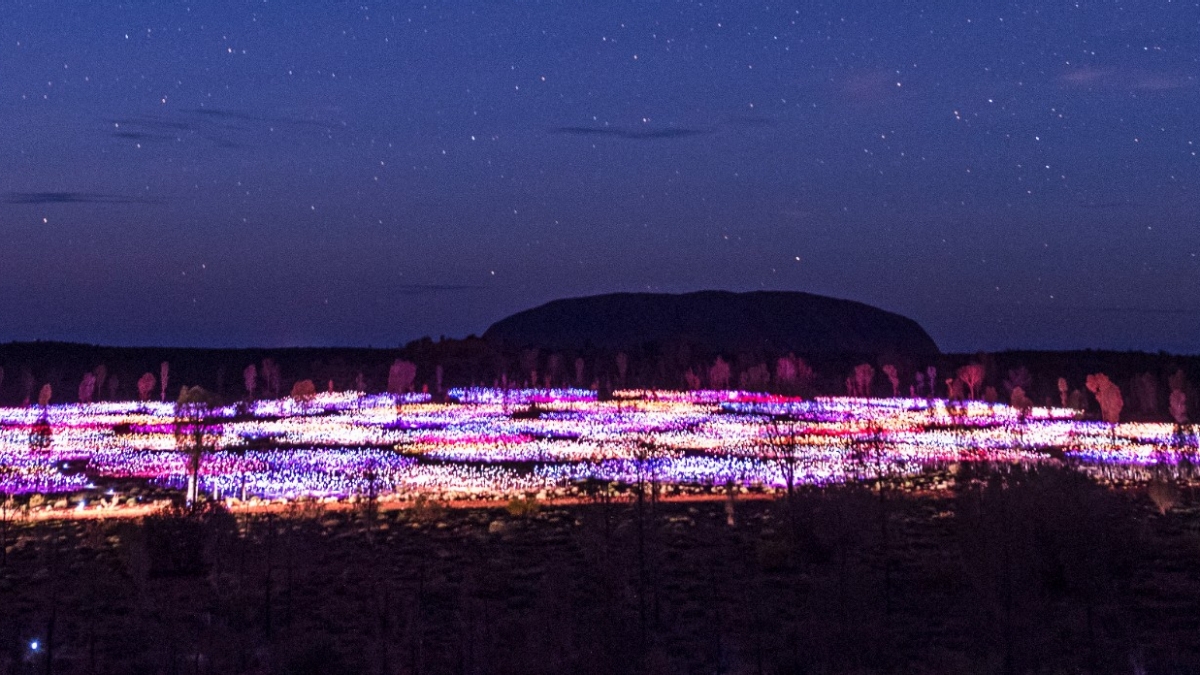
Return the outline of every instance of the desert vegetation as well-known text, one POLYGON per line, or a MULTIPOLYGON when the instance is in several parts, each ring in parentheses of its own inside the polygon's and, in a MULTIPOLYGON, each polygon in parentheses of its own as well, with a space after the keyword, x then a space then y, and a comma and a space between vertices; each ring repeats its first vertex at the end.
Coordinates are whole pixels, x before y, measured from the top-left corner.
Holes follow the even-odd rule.
POLYGON ((1049 464, 1036 467, 964 465, 940 477, 945 489, 915 493, 873 481, 821 488, 802 486, 770 500, 754 493, 695 502, 656 500, 651 474, 622 495, 600 482, 576 505, 541 504, 532 496, 500 508, 453 508, 425 499, 402 509, 333 510, 301 500, 279 513, 233 515, 212 502, 202 508, 172 507, 144 519, 17 521, 9 523, 0 581, 6 610, 0 614, 0 673, 302 673, 999 672, 1186 672, 1200 666, 1197 617, 1200 530, 1190 490, 1175 492, 1168 508, 1144 489, 1113 490, 1076 471, 1049 464))

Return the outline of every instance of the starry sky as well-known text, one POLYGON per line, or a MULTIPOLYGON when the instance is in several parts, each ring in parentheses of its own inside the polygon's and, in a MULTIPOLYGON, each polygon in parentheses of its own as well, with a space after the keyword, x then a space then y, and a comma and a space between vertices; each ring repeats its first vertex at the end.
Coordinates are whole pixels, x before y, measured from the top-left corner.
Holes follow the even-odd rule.
POLYGON ((867 302, 917 319, 945 351, 1099 348, 1200 352, 1200 4, 1194 2, 793 2, 608 0, 588 3, 515 0, 356 3, 303 0, 111 2, 0 1, 0 340, 49 339, 120 345, 251 346, 396 345, 424 335, 464 337, 511 313, 555 298, 618 291, 801 290, 867 302))

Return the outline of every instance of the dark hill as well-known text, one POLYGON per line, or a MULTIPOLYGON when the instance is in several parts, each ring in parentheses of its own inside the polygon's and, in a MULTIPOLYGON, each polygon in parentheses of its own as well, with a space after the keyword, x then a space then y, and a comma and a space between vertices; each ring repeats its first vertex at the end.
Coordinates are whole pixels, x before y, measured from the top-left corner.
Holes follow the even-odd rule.
POLYGON ((580 349, 588 346, 622 350, 649 343, 684 341, 718 350, 764 349, 812 354, 856 353, 938 354, 939 350, 928 334, 914 320, 861 303, 799 292, 747 292, 703 291, 685 294, 622 293, 558 300, 518 313, 493 324, 483 335, 488 340, 512 345, 535 346, 551 349, 580 349))

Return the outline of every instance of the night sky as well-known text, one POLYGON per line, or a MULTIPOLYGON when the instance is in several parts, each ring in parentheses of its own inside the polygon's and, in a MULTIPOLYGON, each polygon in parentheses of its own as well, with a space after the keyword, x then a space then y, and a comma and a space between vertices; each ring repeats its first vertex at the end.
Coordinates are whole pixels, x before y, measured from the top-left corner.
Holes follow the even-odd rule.
POLYGON ((114 2, 0 1, 0 340, 50 339, 121 345, 267 346, 396 345, 424 335, 464 337, 513 312, 559 297, 620 291, 801 290, 863 301, 918 319, 944 350, 1103 348, 1200 352, 1200 9, 1196 2, 673 2, 669 1, 372 3, 286 1, 114 2))

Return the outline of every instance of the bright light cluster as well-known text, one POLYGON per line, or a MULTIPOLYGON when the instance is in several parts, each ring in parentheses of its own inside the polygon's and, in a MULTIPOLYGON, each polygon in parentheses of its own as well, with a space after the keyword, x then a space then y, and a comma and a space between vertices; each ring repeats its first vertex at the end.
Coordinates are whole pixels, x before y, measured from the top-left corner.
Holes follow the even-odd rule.
MULTIPOLYGON (((1076 420, 1074 410, 1041 407, 1022 412, 1008 406, 920 399, 821 398, 809 400, 737 391, 619 391, 601 401, 595 391, 571 389, 506 390, 473 388, 451 390, 443 403, 426 394, 366 395, 355 392, 320 394, 308 400, 280 399, 208 410, 203 416, 201 490, 212 495, 284 499, 305 496, 341 498, 372 492, 402 497, 426 494, 442 498, 492 498, 533 491, 567 495, 584 479, 626 482, 651 479, 669 486, 745 485, 781 488, 790 467, 798 483, 821 484, 886 475, 907 476, 929 467, 964 461, 1037 462, 1051 455, 1066 456, 1091 471, 1112 466, 1145 467, 1196 456, 1195 435, 1183 439, 1169 424, 1106 424, 1076 420)), ((179 418, 173 404, 129 402, 0 409, 0 493, 69 493, 104 489, 138 479, 162 487, 182 487, 186 481, 190 426, 196 421, 179 418)))

